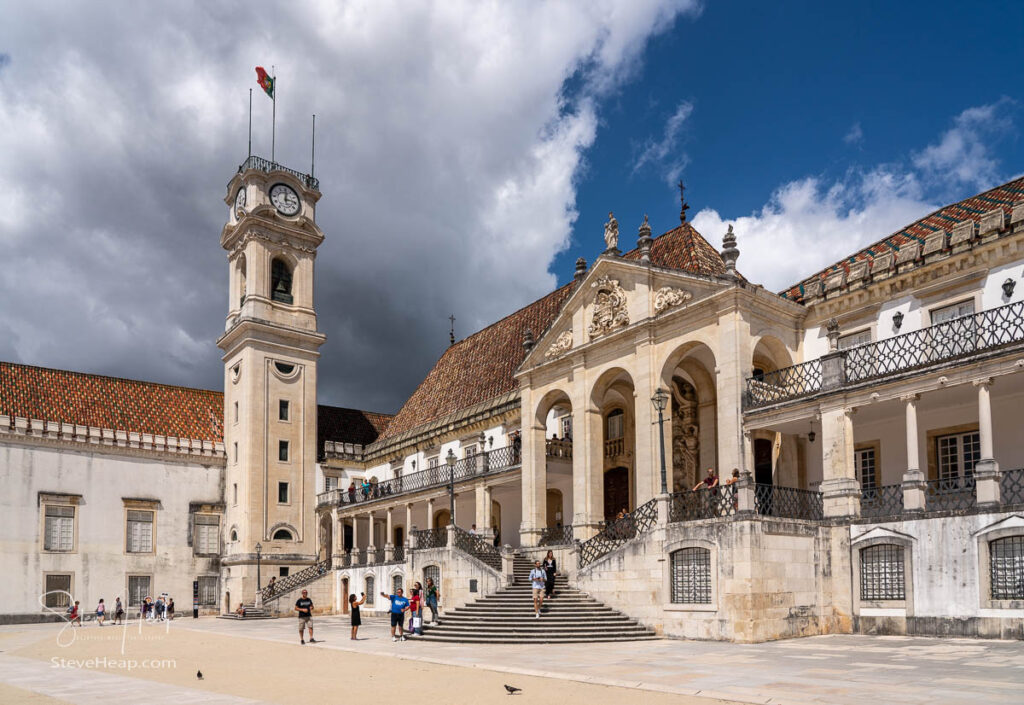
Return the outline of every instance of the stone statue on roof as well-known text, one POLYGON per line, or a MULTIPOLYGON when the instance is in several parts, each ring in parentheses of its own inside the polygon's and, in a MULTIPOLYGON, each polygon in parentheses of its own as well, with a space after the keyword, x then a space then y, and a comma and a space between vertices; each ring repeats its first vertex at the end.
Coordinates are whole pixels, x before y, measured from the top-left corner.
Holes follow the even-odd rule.
POLYGON ((604 238, 606 245, 606 251, 617 251, 618 233, 618 224, 612 212, 608 213, 609 220, 604 225, 604 238))

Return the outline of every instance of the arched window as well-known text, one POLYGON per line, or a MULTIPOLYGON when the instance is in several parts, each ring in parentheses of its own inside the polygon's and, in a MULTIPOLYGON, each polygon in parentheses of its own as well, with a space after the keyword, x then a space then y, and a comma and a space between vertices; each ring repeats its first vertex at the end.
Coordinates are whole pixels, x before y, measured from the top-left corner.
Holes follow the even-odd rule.
POLYGON ((233 542, 237 542, 238 540, 238 535, 236 530, 232 530, 230 536, 231 536, 230 540, 233 542))
POLYGON ((272 300, 289 304, 293 303, 292 290, 292 273, 286 262, 279 258, 274 258, 271 264, 271 296, 272 300))
POLYGON ((397 594, 398 589, 403 589, 403 577, 401 573, 397 573, 392 576, 392 590, 391 594, 397 594))
POLYGON ((373 606, 375 602, 375 581, 372 575, 365 578, 365 595, 366 599, 365 604, 368 606, 373 606))
POLYGON ((1011 536, 991 541, 989 545, 990 551, 990 572, 991 600, 1024 600, 1024 536, 1011 536))
POLYGON ((621 409, 614 409, 607 415, 606 422, 606 427, 607 433, 606 440, 612 440, 619 439, 624 437, 624 411, 621 409))
POLYGON ((246 260, 244 254, 239 256, 238 265, 238 272, 240 301, 240 305, 244 303, 247 291, 246 288, 247 285, 246 280, 246 260))
POLYGON ((293 540, 293 536, 291 532, 287 529, 282 528, 277 530, 273 535, 273 540, 284 540, 288 541, 293 540))
POLYGON ((671 602, 683 604, 711 604, 711 571, 710 550, 696 546, 677 550, 670 554, 671 564, 671 602))
POLYGON ((860 553, 861 573, 861 600, 868 601, 893 600, 905 600, 905 584, 904 547, 896 544, 878 544, 863 548, 860 553))

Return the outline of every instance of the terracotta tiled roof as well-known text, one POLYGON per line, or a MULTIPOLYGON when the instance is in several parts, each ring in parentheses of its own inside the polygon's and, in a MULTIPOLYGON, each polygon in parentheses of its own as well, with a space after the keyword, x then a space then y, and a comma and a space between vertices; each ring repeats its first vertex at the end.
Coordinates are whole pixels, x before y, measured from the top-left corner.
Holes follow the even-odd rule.
MULTIPOLYGON (((655 238, 652 243, 651 260, 654 265, 704 275, 724 275, 726 271, 725 265, 718 251, 689 223, 685 223, 655 238)), ((640 260, 640 249, 633 249, 623 255, 624 260, 640 260)))
MULTIPOLYGON (((858 261, 873 260, 876 256, 890 251, 897 252, 907 243, 923 243, 928 234, 941 230, 950 231, 958 222, 968 219, 978 222, 984 213, 1001 207, 1008 215, 1014 203, 1024 199, 1024 176, 961 201, 944 207, 924 217, 835 264, 803 280, 805 282, 817 277, 824 279, 841 269, 849 271, 850 265, 858 261)), ((780 296, 801 302, 805 288, 802 282, 780 292, 780 296)))
POLYGON ((0 361, 0 414, 10 416, 183 438, 214 441, 223 441, 223 395, 219 392, 30 366, 0 361))
POLYGON ((366 445, 370 444, 385 430, 392 419, 393 415, 323 405, 319 405, 317 419, 318 445, 318 453, 322 453, 325 441, 366 445))

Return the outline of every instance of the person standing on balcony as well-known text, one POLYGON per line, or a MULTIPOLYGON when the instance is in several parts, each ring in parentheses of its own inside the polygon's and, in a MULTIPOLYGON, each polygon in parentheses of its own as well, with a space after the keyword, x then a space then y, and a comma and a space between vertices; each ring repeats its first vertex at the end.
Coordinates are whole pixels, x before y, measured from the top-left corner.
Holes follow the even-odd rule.
POLYGON ((391 631, 392 641, 406 641, 403 631, 403 623, 404 613, 410 609, 410 604, 408 599, 404 597, 402 588, 398 588, 395 595, 388 595, 383 592, 380 593, 383 598, 390 600, 391 604, 390 610, 391 624, 391 631))
POLYGON ((545 586, 547 575, 540 560, 537 560, 529 575, 529 579, 532 585, 532 591, 533 603, 535 611, 535 618, 539 618, 541 609, 543 604, 545 586))
POLYGON ((553 551, 549 550, 545 558, 542 563, 542 566, 545 571, 545 599, 552 599, 554 596, 554 589, 557 566, 553 551))
POLYGON ((349 503, 355 503, 356 487, 354 480, 352 480, 348 489, 348 493, 349 503))
POLYGON ((357 600, 355 594, 350 594, 349 599, 351 622, 351 640, 357 640, 357 633, 358 629, 361 624, 361 619, 359 607, 366 602, 365 593, 361 593, 361 599, 357 600))
POLYGON ((718 486, 719 482, 716 471, 712 468, 707 468, 707 476, 693 488, 693 491, 697 491, 703 489, 710 489, 718 486))
POLYGON ((431 624, 440 624, 437 618, 440 595, 437 587, 434 583, 433 578, 428 577, 426 580, 426 594, 425 603, 431 612, 431 624))

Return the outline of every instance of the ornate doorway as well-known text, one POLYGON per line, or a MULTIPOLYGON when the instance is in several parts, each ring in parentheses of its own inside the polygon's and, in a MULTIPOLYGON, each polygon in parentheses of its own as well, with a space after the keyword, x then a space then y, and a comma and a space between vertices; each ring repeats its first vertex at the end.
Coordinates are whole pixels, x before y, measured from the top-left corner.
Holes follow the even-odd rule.
POLYGON ((625 467, 617 467, 605 472, 604 477, 604 511, 606 520, 614 519, 621 510, 629 511, 629 470, 625 467))

